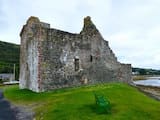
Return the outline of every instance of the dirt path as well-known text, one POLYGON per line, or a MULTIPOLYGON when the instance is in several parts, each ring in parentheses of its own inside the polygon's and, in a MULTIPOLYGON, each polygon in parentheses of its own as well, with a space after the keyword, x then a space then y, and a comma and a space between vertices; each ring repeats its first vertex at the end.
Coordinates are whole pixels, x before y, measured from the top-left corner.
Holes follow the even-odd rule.
POLYGON ((32 111, 24 107, 16 106, 11 105, 10 102, 5 99, 3 93, 1 89, 0 92, 0 120, 33 120, 33 117, 34 115, 32 111))

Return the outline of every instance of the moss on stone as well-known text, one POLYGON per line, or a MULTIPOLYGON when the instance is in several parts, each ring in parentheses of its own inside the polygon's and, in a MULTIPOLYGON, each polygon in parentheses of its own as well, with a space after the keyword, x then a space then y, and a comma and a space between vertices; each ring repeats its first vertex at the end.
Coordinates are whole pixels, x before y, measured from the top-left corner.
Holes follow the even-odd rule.
POLYGON ((37 17, 32 16, 28 18, 30 19, 27 20, 27 24, 30 24, 40 22, 39 18, 37 17))
POLYGON ((84 18, 84 25, 82 31, 81 30, 80 34, 84 34, 91 35, 91 36, 97 33, 100 34, 96 27, 93 23, 90 16, 88 16, 84 18))

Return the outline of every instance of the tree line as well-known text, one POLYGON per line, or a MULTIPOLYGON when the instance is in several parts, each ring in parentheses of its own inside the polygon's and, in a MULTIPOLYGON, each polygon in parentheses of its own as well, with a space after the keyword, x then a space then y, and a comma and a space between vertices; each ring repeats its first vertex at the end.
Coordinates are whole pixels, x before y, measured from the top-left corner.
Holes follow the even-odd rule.
POLYGON ((151 69, 137 68, 132 68, 132 72, 133 72, 139 75, 160 75, 160 70, 151 69))

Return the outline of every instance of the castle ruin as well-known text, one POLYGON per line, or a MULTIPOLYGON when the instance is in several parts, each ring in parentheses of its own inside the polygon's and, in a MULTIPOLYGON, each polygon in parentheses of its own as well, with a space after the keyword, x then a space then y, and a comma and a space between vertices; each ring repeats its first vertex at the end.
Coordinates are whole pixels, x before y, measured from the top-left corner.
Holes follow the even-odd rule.
POLYGON ((96 27, 92 22, 90 17, 86 17, 84 20, 84 25, 82 30, 79 34, 75 34, 55 29, 49 27, 51 25, 40 21, 37 17, 32 16, 28 19, 27 23, 23 27, 20 34, 21 40, 20 66, 20 88, 26 88, 36 92, 40 92, 66 87, 78 86, 86 84, 91 84, 109 82, 116 81, 130 83, 131 81, 131 64, 122 64, 118 62, 116 56, 110 48, 107 41, 105 41, 96 27))

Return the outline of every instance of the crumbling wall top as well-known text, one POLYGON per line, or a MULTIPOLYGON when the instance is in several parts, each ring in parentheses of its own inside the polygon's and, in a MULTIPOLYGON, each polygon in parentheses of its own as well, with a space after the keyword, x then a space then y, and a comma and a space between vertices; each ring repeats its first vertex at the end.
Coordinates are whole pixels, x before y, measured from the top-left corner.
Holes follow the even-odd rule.
POLYGON ((80 34, 85 34, 92 35, 100 32, 98 30, 96 27, 93 23, 90 16, 88 16, 84 18, 84 25, 82 31, 81 30, 80 34))
POLYGON ((28 18, 30 19, 27 20, 27 24, 40 23, 40 21, 38 17, 32 16, 28 18))
POLYGON ((25 30, 23 30, 27 27, 31 27, 35 25, 39 25, 41 27, 46 28, 50 28, 50 24, 43 22, 40 21, 38 17, 32 16, 30 16, 26 23, 23 27, 20 33, 20 36, 22 36, 22 35, 25 30))
POLYGON ((84 18, 84 28, 94 25, 93 24, 91 20, 91 18, 92 17, 88 16, 84 18))

